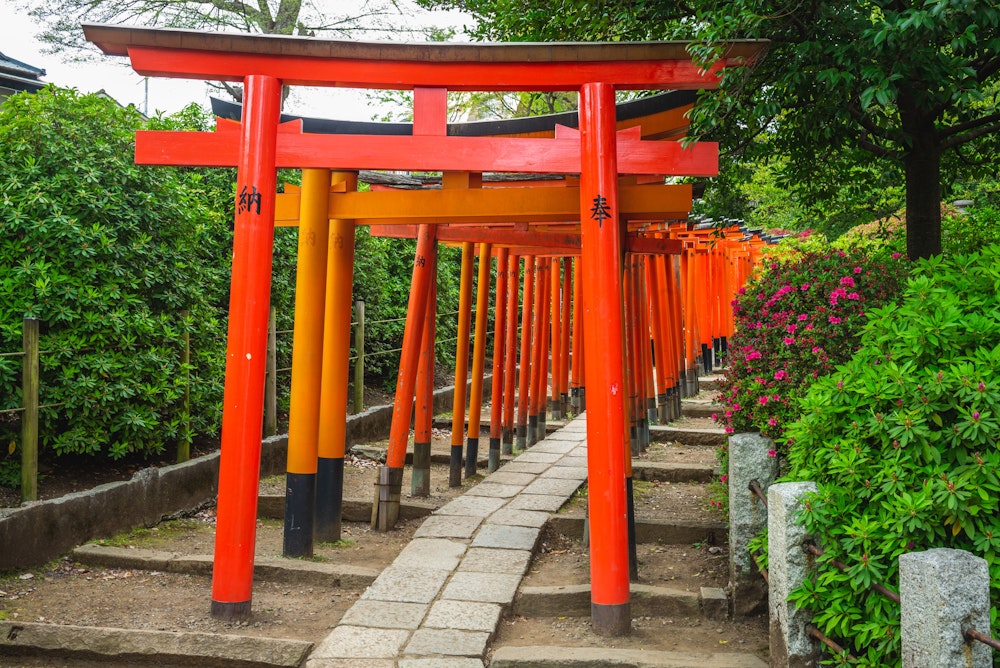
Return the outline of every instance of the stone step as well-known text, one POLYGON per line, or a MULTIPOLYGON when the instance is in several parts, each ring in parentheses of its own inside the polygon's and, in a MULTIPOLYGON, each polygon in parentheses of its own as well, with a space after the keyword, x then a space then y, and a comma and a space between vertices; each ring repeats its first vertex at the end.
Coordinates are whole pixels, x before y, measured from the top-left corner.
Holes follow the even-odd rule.
MULTIPOLYGON (((728 617, 729 604, 725 591, 718 588, 702 587, 699 593, 673 588, 631 583, 630 588, 630 602, 631 612, 634 616, 667 617, 673 616, 702 617, 715 620, 722 620, 728 617)), ((584 617, 592 615, 591 589, 589 584, 554 586, 522 586, 514 605, 514 614, 526 617, 554 617, 563 616, 584 617)))
MULTIPOLYGON (((728 540, 728 530, 724 522, 698 521, 659 521, 643 519, 635 519, 636 543, 685 544, 689 545, 705 541, 712 545, 722 545, 728 540)), ((581 515, 565 513, 551 516, 547 522, 551 529, 570 538, 582 539, 585 518, 581 515)))
MULTIPOLYGON (((374 495, 374 490, 372 499, 343 499, 341 516, 343 521, 354 522, 370 522, 374 495)), ((267 519, 284 520, 285 499, 283 495, 263 495, 258 495, 258 518, 267 519)), ((415 519, 430 516, 439 504, 411 500, 400 504, 400 519, 415 519)))
POLYGON ((665 425, 651 425, 650 430, 650 437, 653 442, 679 442, 685 445, 694 446, 705 446, 718 447, 726 443, 727 436, 724 429, 687 429, 665 425))
POLYGON ((709 400, 697 399, 684 399, 682 402, 682 415, 686 417, 699 418, 710 418, 719 411, 718 405, 709 400))
POLYGON ((587 647, 537 646, 505 646, 497 649, 490 662, 490 668, 591 668, 597 666, 626 666, 630 668, 767 668, 768 664, 753 654, 714 652, 683 652, 587 647))
POLYGON ((714 391, 720 389, 723 379, 723 375, 721 373, 712 375, 702 376, 699 379, 699 390, 703 392, 706 391, 714 391))
POLYGON ((46 656, 51 658, 77 656, 117 665, 146 665, 147 660, 159 665, 205 666, 255 668, 292 668, 303 664, 313 644, 306 641, 205 633, 124 629, 8 621, 0 623, 0 655, 23 654, 46 656))
POLYGON ((632 467, 633 479, 643 481, 655 481, 676 483, 685 482, 708 483, 715 479, 717 467, 700 464, 650 462, 633 459, 632 467))
MULTIPOLYGON (((274 582, 282 582, 321 587, 363 588, 369 586, 379 574, 379 570, 341 564, 269 557, 257 557, 254 562, 254 579, 274 582)), ((184 555, 176 553, 145 549, 130 549, 96 545, 85 545, 72 550, 73 560, 83 564, 112 568, 167 572, 174 573, 211 575, 213 568, 213 555, 184 555)))

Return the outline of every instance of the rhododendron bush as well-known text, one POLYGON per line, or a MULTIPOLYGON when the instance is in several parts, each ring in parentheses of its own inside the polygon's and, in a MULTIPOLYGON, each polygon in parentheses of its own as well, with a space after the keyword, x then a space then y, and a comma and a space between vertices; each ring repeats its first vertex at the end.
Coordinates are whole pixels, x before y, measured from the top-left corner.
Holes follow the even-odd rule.
POLYGON ((858 249, 838 249, 822 241, 812 240, 766 258, 760 269, 734 302, 735 333, 729 342, 728 364, 719 401, 724 408, 716 416, 728 433, 757 431, 774 439, 781 450, 784 426, 799 415, 797 400, 813 381, 848 360, 859 345, 859 333, 866 320, 868 311, 892 301, 898 294, 908 266, 899 253, 876 253, 874 257, 858 249))
POLYGON ((815 480, 819 492, 806 502, 801 520, 825 550, 813 575, 792 595, 797 604, 815 612, 813 622, 858 657, 857 661, 829 658, 831 665, 900 666, 899 608, 868 590, 872 581, 894 587, 899 580, 898 557, 901 553, 943 547, 967 550, 986 560, 990 568, 993 628, 997 624, 1000 596, 1000 378, 1000 246, 987 246, 980 253, 919 261, 899 302, 871 311, 859 351, 832 374, 815 382, 800 402, 802 418, 786 427, 790 480, 815 480), (831 566, 833 559, 849 565, 843 572, 831 566))

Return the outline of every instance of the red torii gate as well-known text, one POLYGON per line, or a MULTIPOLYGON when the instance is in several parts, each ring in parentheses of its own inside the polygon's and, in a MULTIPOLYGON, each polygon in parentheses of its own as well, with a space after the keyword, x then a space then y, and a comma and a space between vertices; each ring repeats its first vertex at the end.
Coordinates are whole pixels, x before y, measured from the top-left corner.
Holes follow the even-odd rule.
POLYGON ((597 538, 591 542, 592 622, 597 633, 620 636, 630 630, 624 455, 627 439, 623 358, 623 224, 619 217, 618 174, 715 175, 718 147, 704 142, 684 151, 676 142, 645 141, 628 132, 616 137, 614 90, 714 88, 724 67, 746 65, 764 53, 766 42, 733 42, 710 67, 693 63, 685 43, 409 44, 345 42, 304 38, 87 25, 84 34, 107 54, 130 57, 134 70, 142 75, 244 82, 244 116, 239 132, 197 133, 137 132, 137 163, 237 167, 237 192, 222 435, 217 532, 211 608, 214 616, 236 619, 250 614, 263 389, 277 167, 317 168, 580 174, 581 249, 584 272, 585 338, 606 346, 587 345, 590 528, 597 538), (310 135, 279 123, 282 84, 414 90, 414 122, 411 136, 310 135), (552 138, 452 137, 446 135, 447 91, 579 91, 579 131, 552 138))

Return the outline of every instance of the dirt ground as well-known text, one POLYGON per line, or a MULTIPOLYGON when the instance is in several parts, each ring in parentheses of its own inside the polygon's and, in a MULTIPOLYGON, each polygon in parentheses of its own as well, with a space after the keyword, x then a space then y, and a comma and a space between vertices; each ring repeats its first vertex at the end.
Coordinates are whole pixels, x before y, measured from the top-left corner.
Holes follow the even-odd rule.
MULTIPOLYGON (((43 567, 0 577, 0 619, 139 629, 210 632, 319 641, 334 627, 348 607, 361 595, 363 589, 329 589, 259 581, 254 586, 253 617, 246 623, 221 622, 209 616, 210 576, 87 567, 65 557, 43 567)), ((608 640, 591 632, 589 618, 508 618, 502 623, 494 645, 538 645, 592 646, 701 651, 752 651, 766 656, 767 633, 763 619, 744 623, 677 617, 641 617, 634 620, 632 636, 608 640)), ((638 552, 640 583, 698 591, 699 586, 725 587, 728 575, 726 546, 640 544, 638 552)), ((420 520, 402 521, 392 533, 375 533, 364 523, 344 523, 342 542, 316 545, 315 561, 379 569, 388 565, 409 541, 420 520)), ((188 517, 108 539, 104 544, 210 556, 214 545, 214 508, 206 508, 188 517)), ((637 518, 719 521, 720 514, 709 507, 707 485, 635 482, 637 518)), ((589 581, 589 557, 580 541, 548 533, 525 581, 526 585, 579 584, 589 581)), ((349 456, 345 470, 345 498, 371 500, 378 464, 370 460, 349 456)), ((714 464, 715 456, 712 448, 653 443, 640 460, 714 464)), ((256 552, 258 558, 281 556, 282 522, 263 519, 258 522, 256 552)), ((447 464, 433 464, 431 497, 421 499, 441 506, 479 480, 475 478, 458 490, 447 487, 447 464)), ((18 667, 47 665, 86 668, 101 664, 76 661, 33 663, 34 659, 16 659, 18 667)), ((261 480, 261 493, 278 495, 284 491, 283 475, 261 480)), ((450 431, 434 430, 434 451, 445 451, 450 445, 450 431)), ((586 497, 582 492, 572 501, 566 512, 582 512, 586 497)), ((410 500, 410 471, 408 467, 403 485, 404 502, 410 500)))

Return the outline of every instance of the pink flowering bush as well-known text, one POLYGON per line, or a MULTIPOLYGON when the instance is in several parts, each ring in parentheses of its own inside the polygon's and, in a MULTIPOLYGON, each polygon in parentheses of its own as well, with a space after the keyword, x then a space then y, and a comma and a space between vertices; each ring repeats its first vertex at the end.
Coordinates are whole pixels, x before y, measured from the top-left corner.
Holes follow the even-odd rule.
POLYGON ((848 360, 860 344, 859 335, 868 311, 895 300, 907 274, 907 264, 901 254, 887 251, 873 256, 855 249, 841 250, 815 240, 803 247, 777 253, 766 259, 762 267, 733 303, 736 330, 729 343, 729 358, 720 398, 723 408, 716 416, 728 433, 757 431, 774 439, 781 450, 784 427, 799 416, 798 399, 814 381, 848 360))

